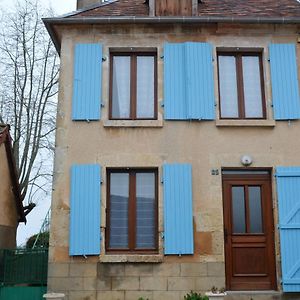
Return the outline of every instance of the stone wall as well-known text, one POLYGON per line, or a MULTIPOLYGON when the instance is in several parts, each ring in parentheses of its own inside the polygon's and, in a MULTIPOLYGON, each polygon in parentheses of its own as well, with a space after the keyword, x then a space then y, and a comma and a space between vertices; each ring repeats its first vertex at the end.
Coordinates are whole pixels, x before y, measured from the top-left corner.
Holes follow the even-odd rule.
POLYGON ((202 291, 203 293, 211 288, 212 284, 220 287, 225 285, 224 263, 209 262, 205 263, 163 263, 159 264, 147 263, 136 264, 128 263, 118 264, 100 263, 74 263, 52 264, 49 265, 49 270, 48 289, 54 289, 58 291, 66 293, 69 299, 76 300, 92 300, 96 299, 115 300, 138 300, 140 296, 150 300, 179 300, 183 299, 184 295, 192 290, 202 291))

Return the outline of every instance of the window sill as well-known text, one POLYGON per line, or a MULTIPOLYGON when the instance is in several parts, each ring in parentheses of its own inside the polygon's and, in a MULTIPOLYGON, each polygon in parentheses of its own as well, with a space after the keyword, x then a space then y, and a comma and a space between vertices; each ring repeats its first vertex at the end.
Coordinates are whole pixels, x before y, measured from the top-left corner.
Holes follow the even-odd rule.
POLYGON ((276 123, 275 120, 222 120, 218 119, 220 120, 216 120, 216 126, 219 127, 275 127, 276 123))
POLYGON ((126 263, 124 262, 133 263, 159 263, 163 262, 163 255, 158 254, 148 255, 141 254, 127 255, 122 254, 118 255, 119 254, 116 254, 112 255, 101 255, 100 258, 100 262, 105 263, 126 263))
POLYGON ((163 127, 163 120, 107 120, 103 122, 104 127, 148 127, 159 128, 163 127))

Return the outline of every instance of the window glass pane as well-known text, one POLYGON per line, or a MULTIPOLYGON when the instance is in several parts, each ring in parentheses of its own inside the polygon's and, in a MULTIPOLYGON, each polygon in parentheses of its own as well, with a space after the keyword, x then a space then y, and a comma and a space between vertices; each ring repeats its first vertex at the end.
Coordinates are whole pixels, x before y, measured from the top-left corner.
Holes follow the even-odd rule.
POLYGON ((128 248, 128 213, 129 191, 129 173, 111 173, 110 178, 110 248, 128 248))
POLYGON ((220 87, 221 117, 226 118, 238 118, 239 114, 238 113, 238 100, 237 85, 236 64, 236 60, 234 56, 219 56, 219 75, 220 87))
POLYGON ((113 56, 113 76, 112 99, 112 118, 129 118, 130 116, 130 61, 131 61, 129 56, 113 56))
POLYGON ((155 248, 155 212, 156 208, 155 199, 155 173, 136 173, 136 206, 137 212, 136 227, 136 247, 139 249, 144 249, 155 248))
POLYGON ((154 118, 154 57, 148 56, 138 56, 137 59, 137 118, 154 118))
POLYGON ((250 219, 250 232, 253 233, 263 233, 262 222, 262 217, 261 196, 261 189, 260 185, 255 187, 253 186, 248 188, 249 194, 249 199, 250 219))
POLYGON ((263 118, 262 97, 261 85, 260 66, 259 57, 255 56, 242 56, 243 72, 244 95, 245 103, 245 114, 246 118, 263 118))
POLYGON ((237 187, 232 187, 232 203, 233 223, 233 233, 246 233, 245 211, 245 198, 244 187, 242 186, 235 186, 237 187))

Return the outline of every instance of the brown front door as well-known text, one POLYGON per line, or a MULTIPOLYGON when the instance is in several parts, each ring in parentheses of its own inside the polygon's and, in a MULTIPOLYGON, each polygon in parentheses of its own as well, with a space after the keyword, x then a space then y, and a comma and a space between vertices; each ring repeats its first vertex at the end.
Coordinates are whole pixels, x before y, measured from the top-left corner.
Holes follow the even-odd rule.
POLYGON ((223 170, 223 188, 224 210, 225 261, 226 269, 226 288, 229 290, 276 290, 275 264, 274 245, 274 230, 272 208, 271 177, 268 171, 235 171, 223 170))

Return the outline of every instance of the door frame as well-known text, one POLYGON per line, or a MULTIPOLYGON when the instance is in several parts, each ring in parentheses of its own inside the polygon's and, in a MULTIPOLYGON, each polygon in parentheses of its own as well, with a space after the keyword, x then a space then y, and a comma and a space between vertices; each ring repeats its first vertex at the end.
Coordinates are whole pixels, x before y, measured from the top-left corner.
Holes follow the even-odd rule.
POLYGON ((275 236, 274 217, 273 192, 273 182, 272 180, 273 168, 271 167, 224 167, 221 169, 222 191, 223 213, 223 222, 224 244, 225 273, 226 290, 231 290, 230 286, 230 282, 231 278, 229 278, 228 273, 228 262, 227 258, 228 256, 226 246, 227 248, 226 241, 227 236, 226 230, 226 226, 228 226, 228 217, 229 217, 225 211, 225 190, 224 186, 225 181, 229 179, 236 180, 251 179, 255 180, 255 178, 260 179, 263 177, 258 174, 254 173, 261 171, 268 172, 269 191, 270 207, 270 226, 269 230, 270 238, 270 242, 269 242, 272 253, 273 260, 271 268, 272 268, 274 273, 271 277, 271 283, 272 287, 271 290, 278 290, 277 279, 276 256, 275 236), (222 174, 227 171, 231 171, 233 174, 222 174), (253 174, 247 174, 247 172, 253 172, 253 174), (245 174, 242 173, 245 172, 245 174))

